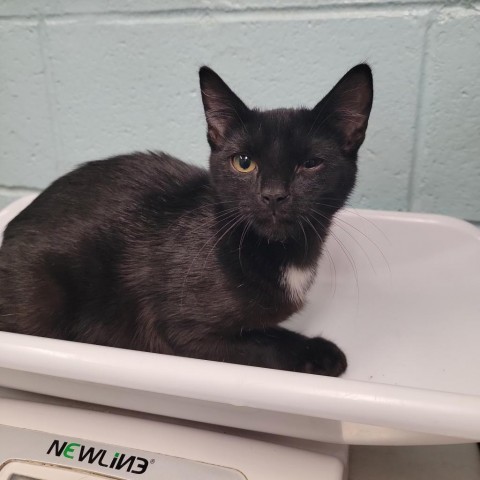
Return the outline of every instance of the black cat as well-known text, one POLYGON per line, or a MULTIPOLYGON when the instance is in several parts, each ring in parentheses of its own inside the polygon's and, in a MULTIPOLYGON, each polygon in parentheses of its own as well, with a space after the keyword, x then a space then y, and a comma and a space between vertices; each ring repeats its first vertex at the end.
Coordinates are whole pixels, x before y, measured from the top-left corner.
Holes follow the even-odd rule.
POLYGON ((320 338, 308 338, 276 326, 302 308, 334 214, 343 206, 355 183, 357 152, 364 139, 373 98, 371 69, 362 63, 348 72, 324 99, 311 110, 306 108, 263 111, 248 108, 210 68, 200 68, 200 82, 211 150, 210 171, 186 164, 163 153, 139 153, 91 162, 57 180, 7 226, 0 252, 0 330, 132 349, 333 376, 340 375, 347 367, 345 355, 330 341, 320 338))

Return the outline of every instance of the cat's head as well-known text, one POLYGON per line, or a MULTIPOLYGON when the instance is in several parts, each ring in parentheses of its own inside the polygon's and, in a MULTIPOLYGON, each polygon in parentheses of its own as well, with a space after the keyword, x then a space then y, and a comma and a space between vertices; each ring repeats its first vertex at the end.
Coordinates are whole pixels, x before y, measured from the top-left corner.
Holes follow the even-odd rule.
POLYGON ((202 97, 208 128, 207 138, 211 148, 210 169, 216 191, 225 211, 235 214, 228 218, 242 218, 260 235, 270 240, 284 241, 315 225, 328 224, 334 212, 343 206, 355 184, 357 152, 364 140, 373 98, 372 74, 368 65, 362 64, 350 70, 314 108, 284 109, 261 111, 247 107, 212 69, 203 66, 199 71, 202 97))

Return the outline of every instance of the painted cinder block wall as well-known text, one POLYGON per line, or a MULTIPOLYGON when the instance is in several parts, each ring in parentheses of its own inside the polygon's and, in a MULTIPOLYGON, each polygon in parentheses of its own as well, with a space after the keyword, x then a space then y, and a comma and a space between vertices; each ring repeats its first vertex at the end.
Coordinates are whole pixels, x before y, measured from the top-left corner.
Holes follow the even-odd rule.
POLYGON ((282 106, 314 105, 352 65, 366 60, 373 66, 376 91, 368 136, 360 155, 360 179, 350 205, 367 208, 436 212, 480 222, 480 2, 469 1, 359 0, 200 0, 83 0, 0 0, 0 206, 29 191, 41 189, 80 162, 135 150, 161 149, 193 163, 206 164, 208 153, 197 75, 198 67, 206 63, 218 71, 247 104, 270 108, 282 106))

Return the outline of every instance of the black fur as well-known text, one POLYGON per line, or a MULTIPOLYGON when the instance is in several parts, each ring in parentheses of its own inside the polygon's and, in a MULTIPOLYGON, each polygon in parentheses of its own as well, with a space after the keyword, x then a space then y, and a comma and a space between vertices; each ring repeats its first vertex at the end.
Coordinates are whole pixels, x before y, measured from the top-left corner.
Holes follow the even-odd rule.
POLYGON ((343 206, 355 183, 357 152, 364 138, 373 97, 371 71, 365 64, 353 68, 314 109, 284 109, 260 112, 248 108, 211 69, 204 67, 199 71, 211 153, 209 171, 186 164, 163 153, 139 153, 91 162, 57 180, 7 226, 0 252, 0 328, 8 331, 120 347, 319 374, 339 375, 346 369, 346 357, 332 342, 319 338, 310 339, 276 326, 302 307, 302 298, 293 298, 285 284, 284 273, 290 266, 314 271, 334 213, 343 206), (248 155, 258 166, 250 173, 238 172, 231 161, 238 154, 248 155))

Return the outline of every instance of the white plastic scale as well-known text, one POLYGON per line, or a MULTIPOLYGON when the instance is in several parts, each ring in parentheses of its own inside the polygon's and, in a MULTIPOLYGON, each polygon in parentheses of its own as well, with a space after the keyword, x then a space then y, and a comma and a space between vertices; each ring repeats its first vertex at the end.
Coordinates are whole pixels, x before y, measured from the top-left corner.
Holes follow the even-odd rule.
MULTIPOLYGON (((480 441, 480 231, 465 222, 441 216, 346 209, 338 217, 306 309, 289 323, 291 327, 310 335, 321 334, 341 346, 350 361, 347 373, 339 379, 138 352, 0 332, 0 466, 0 479, 74 480, 107 477, 125 478, 249 480, 323 479, 338 480, 346 477, 348 444, 393 445, 451 444, 480 441)), ((0 211, 0 230, 33 199, 29 196, 0 211)))

